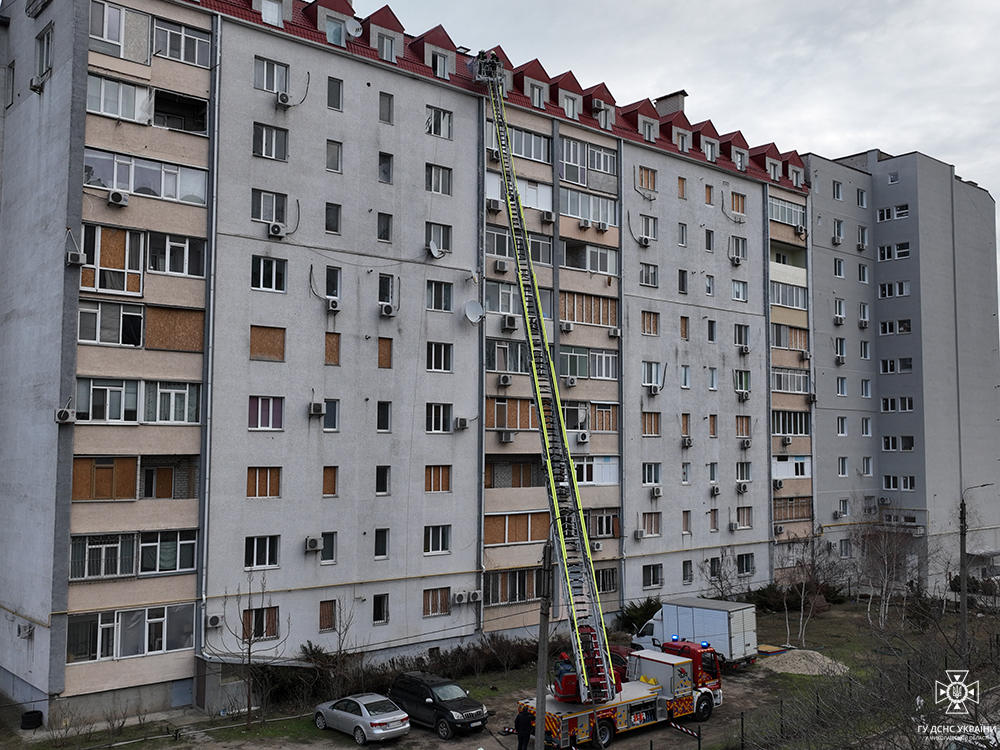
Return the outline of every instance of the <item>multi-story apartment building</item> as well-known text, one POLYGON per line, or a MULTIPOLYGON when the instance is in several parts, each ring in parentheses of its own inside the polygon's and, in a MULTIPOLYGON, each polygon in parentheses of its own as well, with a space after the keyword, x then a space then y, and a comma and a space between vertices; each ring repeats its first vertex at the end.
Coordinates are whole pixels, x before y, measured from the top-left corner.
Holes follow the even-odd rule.
POLYGON ((832 161, 810 154, 806 159, 812 185, 813 300, 815 305, 816 453, 829 458, 819 462, 820 491, 816 497, 817 518, 836 553, 848 564, 863 564, 857 540, 872 520, 901 539, 893 548, 906 568, 897 573, 899 583, 913 581, 942 592, 958 568, 958 504, 964 496, 969 506, 969 564, 976 575, 992 576, 1000 540, 998 533, 995 432, 998 416, 997 395, 990 385, 998 370, 997 352, 995 203, 987 192, 955 175, 955 168, 917 152, 898 156, 872 151, 832 161))
MULTIPOLYGON (((489 104, 470 67, 473 58, 439 27, 411 36, 388 7, 359 18, 348 0, 95 1, 88 7, 62 0, 16 0, 0 35, 6 77, 0 205, 0 475, 0 508, 24 521, 0 529, 7 575, 0 600, 9 628, 0 629, 0 690, 28 707, 96 715, 115 703, 146 711, 191 704, 213 711, 232 700, 232 666, 247 658, 291 658, 306 641, 328 649, 423 653, 495 631, 523 632, 537 623, 542 551, 550 521, 513 259, 489 104)), ((925 503, 927 538, 950 530, 947 507, 933 505, 905 464, 933 444, 938 497, 947 481, 967 487, 992 481, 984 453, 995 426, 975 404, 994 362, 966 339, 979 306, 996 310, 981 267, 994 269, 992 224, 970 229, 973 215, 993 216, 989 197, 925 157, 900 157, 891 185, 882 159, 808 162, 686 118, 683 92, 618 106, 607 83, 583 87, 571 72, 551 77, 537 59, 516 66, 496 47, 506 71, 510 140, 605 612, 651 595, 735 594, 793 572, 781 543, 806 537, 847 499, 905 476, 925 503), (898 399, 893 413, 871 415, 872 440, 920 434, 890 456, 827 432, 831 400, 853 431, 882 396, 898 399), (931 376, 959 383, 951 421, 959 455, 928 426, 945 424, 945 398, 925 422, 898 408, 904 395, 927 404, 931 376), (865 191, 869 203, 845 210, 808 204, 830 178, 865 191), (901 245, 936 247, 947 239, 930 219, 953 205, 952 255, 898 255, 901 245), (834 218, 873 233, 867 250, 824 243, 834 218), (837 299, 873 324, 837 344, 837 299), (854 488, 830 456, 882 461, 854 488), (850 288, 825 275, 836 259, 871 266, 850 288), (909 357, 913 394, 871 367, 889 357, 897 369, 909 357), (881 305, 897 326, 877 356, 873 331, 881 305), (942 275, 975 293, 948 303, 935 294, 942 275), (912 355, 897 327, 920 318, 920 346, 912 355), (923 354, 959 339, 950 364, 923 354), (874 243, 893 243, 893 263, 874 263, 874 243), (926 323, 925 313, 956 321, 954 330, 926 323), (919 290, 898 311, 900 283, 919 290), (899 205, 921 232, 906 237, 899 205)), ((1000 546, 983 530, 971 548, 985 553, 1000 546)), ((901 487, 890 523, 910 517, 901 487)))

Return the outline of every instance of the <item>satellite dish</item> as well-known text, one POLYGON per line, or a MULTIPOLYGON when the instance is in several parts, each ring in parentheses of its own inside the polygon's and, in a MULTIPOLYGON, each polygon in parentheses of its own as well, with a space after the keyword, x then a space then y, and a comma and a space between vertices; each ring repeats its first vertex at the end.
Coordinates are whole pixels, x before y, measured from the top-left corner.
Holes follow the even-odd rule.
POLYGON ((481 322, 485 315, 484 309, 481 303, 477 300, 471 300, 465 304, 464 310, 465 315, 472 324, 477 324, 481 322))
POLYGON ((352 18, 347 21, 345 25, 346 32, 350 37, 355 38, 359 37, 363 31, 361 23, 352 18))
POLYGON ((428 244, 427 248, 429 253, 436 259, 439 259, 443 257, 445 253, 440 248, 435 241, 431 240, 428 244))

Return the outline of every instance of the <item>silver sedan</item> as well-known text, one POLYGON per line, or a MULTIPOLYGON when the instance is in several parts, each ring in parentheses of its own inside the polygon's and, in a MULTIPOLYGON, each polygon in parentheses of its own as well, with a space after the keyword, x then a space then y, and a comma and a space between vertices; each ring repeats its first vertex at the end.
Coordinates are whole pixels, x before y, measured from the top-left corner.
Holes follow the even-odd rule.
POLYGON ((389 699, 379 694, 360 694, 346 697, 338 700, 317 705, 314 710, 314 722, 318 729, 332 728, 352 735, 359 746, 364 745, 370 741, 381 741, 402 736, 409 732, 410 724, 408 715, 389 699))

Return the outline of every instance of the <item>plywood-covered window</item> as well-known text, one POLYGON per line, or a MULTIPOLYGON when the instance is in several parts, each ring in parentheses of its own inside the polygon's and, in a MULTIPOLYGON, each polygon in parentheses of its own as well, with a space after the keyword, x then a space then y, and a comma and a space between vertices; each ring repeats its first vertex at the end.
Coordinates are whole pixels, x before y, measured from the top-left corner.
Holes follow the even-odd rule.
POLYGON ((716 414, 708 414, 709 437, 717 437, 717 426, 718 418, 716 414))
POLYGON ((319 630, 322 632, 335 630, 336 626, 336 600, 324 600, 319 602, 319 630))
POLYGON ((651 311, 642 311, 641 316, 641 331, 643 335, 659 336, 659 313, 651 311))
POLYGON ((617 432, 618 428, 618 403, 591 403, 591 419, 592 431, 597 432, 617 432))
POLYGON ((642 436, 660 436, 660 412, 642 412, 642 436))
POLYGON ((490 463, 486 463, 484 466, 484 488, 488 489, 494 487, 494 464, 490 463))
POLYGON ((378 367, 384 369, 392 368, 392 345, 393 341, 391 338, 379 337, 378 342, 378 367))
POLYGON ((559 292, 559 320, 614 327, 618 325, 618 314, 617 299, 573 292, 559 292))
POLYGON ((690 436, 690 413, 681 413, 681 432, 682 436, 690 436))
POLYGON ((144 236, 142 232, 111 227, 84 225, 83 246, 86 264, 81 270, 81 289, 139 295, 142 291, 142 276, 144 236))
POLYGON ((323 496, 333 496, 337 495, 338 466, 323 466, 323 496))
POLYGON ((751 418, 747 415, 738 415, 736 418, 736 436, 740 438, 746 438, 751 437, 750 433, 751 425, 751 418))
POLYGON ((250 359, 254 360, 277 361, 285 361, 285 328, 258 326, 250 326, 250 359))
POLYGON ((499 545, 543 541, 548 538, 550 517, 548 511, 542 512, 489 515, 484 518, 484 544, 489 545, 499 545))
POLYGON ((97 457, 95 458, 74 458, 73 467, 72 500, 136 500, 137 476, 137 457, 97 457))
POLYGON ((451 591, 450 587, 443 587, 439 588, 429 589, 423 591, 423 616, 428 617, 446 615, 450 614, 450 607, 451 591))
POLYGON ((249 467, 247 471, 247 497, 280 497, 280 477, 281 471, 280 467, 249 467))
POLYGON ((204 348, 204 328, 205 318, 203 310, 155 307, 149 305, 146 309, 146 348, 188 352, 202 352, 204 348))
POLYGON ((511 463, 511 487, 533 487, 532 476, 532 465, 529 463, 511 463))
POLYGON ((340 365, 340 333, 331 332, 327 332, 325 336, 325 365, 340 365))
POLYGON ((451 492, 450 477, 451 465, 429 465, 425 467, 425 492, 451 492))
POLYGON ((689 340, 689 327, 690 322, 689 317, 685 316, 680 316, 680 323, 679 327, 680 337, 683 340, 689 340))

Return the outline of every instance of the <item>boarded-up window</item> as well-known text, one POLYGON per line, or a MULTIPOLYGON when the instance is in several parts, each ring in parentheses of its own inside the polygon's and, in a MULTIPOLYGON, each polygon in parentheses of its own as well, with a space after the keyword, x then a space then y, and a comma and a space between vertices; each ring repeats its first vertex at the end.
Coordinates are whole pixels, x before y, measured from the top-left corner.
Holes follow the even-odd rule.
POLYGON ((333 631, 336 627, 336 600, 325 600, 320 602, 319 609, 319 631, 333 631))
POLYGON ((642 412, 642 436, 659 436, 660 432, 660 412, 642 412))
POLYGON ((423 590, 423 616, 426 617, 444 615, 450 614, 450 600, 451 592, 450 587, 423 590))
POLYGON ((258 326, 250 326, 250 360, 285 361, 285 328, 258 326))
POLYGON ((338 466, 325 466, 323 470, 323 496, 335 496, 337 493, 337 482, 338 466))
POLYGON ((100 458, 74 458, 73 471, 72 500, 136 500, 137 472, 137 457, 102 457, 100 458))
POLYGON ((618 429, 618 404, 610 403, 591 403, 591 420, 592 430, 596 432, 616 432, 618 429))
POLYGON ((690 436, 690 413, 681 413, 681 432, 682 436, 690 436))
POLYGON ((247 641, 278 637, 278 607, 266 607, 262 608, 243 610, 243 640, 247 641))
POLYGON ((659 314, 651 311, 642 311, 641 316, 642 335, 659 335, 658 329, 659 319, 659 314))
POLYGON ((142 496, 148 498, 172 498, 174 487, 174 471, 172 467, 162 466, 158 467, 143 467, 143 479, 142 496))
POLYGON ((451 466, 445 465, 425 466, 425 492, 450 492, 450 472, 451 466))
POLYGON ((190 352, 202 352, 204 347, 204 310, 165 308, 150 306, 146 310, 146 348, 190 352))
POLYGON ((717 437, 717 415, 713 414, 709 414, 709 437, 717 437))
POLYGON ((489 545, 504 544, 506 536, 506 516, 486 516, 484 520, 484 544, 489 545))
POLYGON ((511 480, 511 487, 529 487, 533 486, 532 481, 532 465, 529 463, 511 463, 511 470, 512 475, 511 480))
POLYGON ((538 429, 537 412, 532 399, 519 399, 487 398, 485 421, 485 429, 530 430, 538 429))
POLYGON ((681 316, 680 321, 680 338, 684 340, 689 340, 689 318, 685 316, 681 316))
POLYGON ((249 467, 247 473, 247 497, 280 497, 280 467, 249 467))
POLYGON ((494 486, 493 479, 493 475, 494 465, 490 463, 486 463, 484 466, 484 488, 491 488, 494 486))
POLYGON ((340 333, 327 332, 325 342, 325 365, 340 365, 340 333))
POLYGON ((559 320, 614 327, 618 325, 617 308, 617 299, 573 292, 560 292, 559 301, 559 320))
POLYGON ((484 544, 489 545, 511 544, 543 541, 548 538, 550 517, 548 512, 536 512, 534 513, 516 513, 504 515, 491 515, 485 517, 484 533, 484 544))
POLYGON ((392 339, 381 337, 378 340, 378 368, 388 369, 392 367, 392 339))
POLYGON ((745 416, 736 416, 736 436, 742 438, 751 436, 750 433, 751 421, 749 416, 743 415, 745 416))

